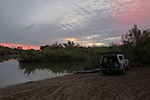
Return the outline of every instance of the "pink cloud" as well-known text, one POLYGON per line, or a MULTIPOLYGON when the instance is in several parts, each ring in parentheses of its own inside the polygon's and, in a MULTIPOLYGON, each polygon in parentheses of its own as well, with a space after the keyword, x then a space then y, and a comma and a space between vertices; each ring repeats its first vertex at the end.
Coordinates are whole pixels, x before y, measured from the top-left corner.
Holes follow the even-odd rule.
POLYGON ((117 4, 115 5, 117 5, 116 8, 111 8, 113 9, 117 9, 115 13, 116 14, 115 17, 112 17, 112 22, 113 20, 114 24, 117 28, 121 28, 128 29, 132 27, 134 23, 135 24, 138 24, 136 25, 143 27, 141 28, 146 28, 150 26, 150 22, 149 24, 150 18, 149 20, 150 16, 150 1, 148 0, 143 0, 145 1, 139 0, 136 1, 130 0, 130 2, 126 2, 122 3, 120 2, 117 4), (120 6, 121 5, 123 6, 120 6))
POLYGON ((4 43, 0 43, 1 46, 7 46, 5 47, 15 48, 19 46, 23 47, 21 48, 25 50, 26 49, 32 49, 39 50, 41 48, 37 46, 26 45, 18 44, 5 43, 4 43))

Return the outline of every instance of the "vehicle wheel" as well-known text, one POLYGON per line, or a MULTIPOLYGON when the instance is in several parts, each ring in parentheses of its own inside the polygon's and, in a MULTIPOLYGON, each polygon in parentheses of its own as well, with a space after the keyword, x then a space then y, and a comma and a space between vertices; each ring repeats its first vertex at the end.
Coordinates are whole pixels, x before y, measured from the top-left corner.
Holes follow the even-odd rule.
POLYGON ((121 74, 124 75, 126 72, 125 67, 121 70, 121 74))
POLYGON ((127 67, 127 71, 128 70, 131 68, 129 64, 127 67))
POLYGON ((107 74, 107 71, 102 71, 103 74, 107 74))

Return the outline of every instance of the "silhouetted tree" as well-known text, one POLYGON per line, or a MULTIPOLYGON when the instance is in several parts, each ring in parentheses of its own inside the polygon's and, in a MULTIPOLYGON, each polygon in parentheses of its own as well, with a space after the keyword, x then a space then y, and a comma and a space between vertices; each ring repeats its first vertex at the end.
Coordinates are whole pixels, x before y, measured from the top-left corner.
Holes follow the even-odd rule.
POLYGON ((72 43, 69 39, 68 42, 63 44, 65 47, 65 48, 69 49, 73 49, 75 45, 75 44, 72 40, 72 43))
POLYGON ((124 35, 122 35, 122 37, 121 41, 122 41, 124 46, 124 50, 126 50, 128 54, 128 56, 129 54, 131 59, 132 57, 132 60, 142 64, 149 64, 150 62, 150 58, 149 60, 150 56, 150 31, 149 29, 143 30, 142 31, 136 26, 138 25, 134 25, 132 29, 130 30, 129 31, 129 32, 124 35))

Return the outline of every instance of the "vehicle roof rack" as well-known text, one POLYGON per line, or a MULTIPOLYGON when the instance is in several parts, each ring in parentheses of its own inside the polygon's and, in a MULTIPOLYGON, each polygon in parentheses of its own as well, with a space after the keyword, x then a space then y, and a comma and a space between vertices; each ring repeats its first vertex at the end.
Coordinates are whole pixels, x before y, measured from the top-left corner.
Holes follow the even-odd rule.
POLYGON ((121 54, 123 53, 113 52, 106 52, 102 53, 99 53, 103 56, 105 56, 110 55, 108 56, 112 55, 113 56, 114 55, 121 54))

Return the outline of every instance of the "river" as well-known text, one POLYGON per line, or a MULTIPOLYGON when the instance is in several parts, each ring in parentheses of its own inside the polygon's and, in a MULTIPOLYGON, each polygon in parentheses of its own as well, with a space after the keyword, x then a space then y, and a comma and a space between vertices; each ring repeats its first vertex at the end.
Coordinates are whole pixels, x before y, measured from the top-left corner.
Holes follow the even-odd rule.
POLYGON ((0 62, 0 88, 6 87, 8 86, 22 83, 27 82, 41 80, 49 78, 52 78, 61 76, 68 75, 72 74, 73 71, 80 70, 82 66, 81 64, 76 64, 68 63, 70 64, 62 63, 20 63, 15 59, 11 59, 6 61, 0 62))

